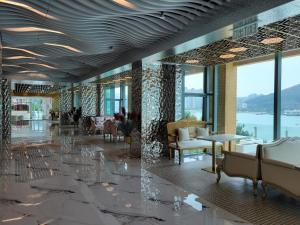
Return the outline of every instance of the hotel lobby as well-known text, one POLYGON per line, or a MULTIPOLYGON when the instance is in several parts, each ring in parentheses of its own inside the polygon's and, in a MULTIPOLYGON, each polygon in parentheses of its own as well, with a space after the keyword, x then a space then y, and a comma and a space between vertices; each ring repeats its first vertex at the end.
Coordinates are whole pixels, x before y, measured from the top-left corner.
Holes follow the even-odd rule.
POLYGON ((0 0, 0 205, 0 224, 33 225, 212 225, 233 225, 244 224, 267 225, 300 225, 300 219, 300 75, 300 0, 155 0, 151 1, 139 0, 0 0))

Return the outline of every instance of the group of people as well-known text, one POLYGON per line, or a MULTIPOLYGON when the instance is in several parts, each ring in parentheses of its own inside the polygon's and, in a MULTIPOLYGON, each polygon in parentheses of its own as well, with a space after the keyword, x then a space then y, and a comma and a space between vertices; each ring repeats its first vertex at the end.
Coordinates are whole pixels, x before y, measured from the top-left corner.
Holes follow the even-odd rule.
POLYGON ((71 111, 69 112, 68 113, 69 121, 73 122, 75 126, 76 125, 78 128, 79 122, 80 117, 81 119, 82 111, 80 106, 77 110, 76 107, 73 107, 71 111))

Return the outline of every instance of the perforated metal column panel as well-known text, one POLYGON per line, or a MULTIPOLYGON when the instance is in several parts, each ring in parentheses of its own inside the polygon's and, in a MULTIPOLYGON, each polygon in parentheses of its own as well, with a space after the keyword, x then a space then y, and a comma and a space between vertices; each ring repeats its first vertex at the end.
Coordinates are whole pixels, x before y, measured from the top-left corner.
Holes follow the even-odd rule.
MULTIPOLYGON (((132 64, 132 91, 131 108, 133 113, 134 111, 137 115, 141 116, 142 108, 141 110, 142 104, 142 80, 143 74, 142 61, 137 61, 132 64)), ((141 121, 139 121, 137 125, 138 126, 138 130, 141 131, 141 121)))
POLYGON ((9 81, 6 79, 2 79, 1 82, 1 88, 2 114, 1 112, 2 118, 1 117, 2 125, 2 137, 5 139, 10 138, 11 132, 11 86, 10 81, 9 81))
POLYGON ((70 91, 65 90, 61 90, 60 95, 59 103, 60 107, 60 120, 62 125, 67 124, 67 117, 63 116, 64 113, 71 111, 72 107, 72 96, 70 91))
POLYGON ((102 86, 99 84, 97 84, 96 89, 96 115, 99 116, 100 116, 100 115, 101 111, 100 113, 101 99, 101 90, 102 86))
POLYGON ((175 98, 175 120, 177 120, 181 119, 183 115, 182 114, 183 110, 182 109, 182 103, 184 99, 183 98, 183 89, 184 69, 181 68, 181 66, 176 66, 176 81, 175 98))
POLYGON ((104 116, 104 109, 105 111, 104 107, 105 101, 104 97, 105 99, 104 92, 104 86, 105 85, 101 84, 100 95, 100 115, 103 116, 104 116))
POLYGON ((85 116, 96 116, 97 112, 96 111, 97 102, 96 104, 97 98, 97 89, 96 85, 92 84, 88 85, 82 85, 81 90, 82 100, 82 115, 85 116))
POLYGON ((146 65, 143 67, 142 86, 142 157, 149 159, 158 159, 161 154, 165 154, 167 151, 167 131, 166 126, 168 122, 175 120, 175 99, 176 77, 176 66, 172 65, 146 65))

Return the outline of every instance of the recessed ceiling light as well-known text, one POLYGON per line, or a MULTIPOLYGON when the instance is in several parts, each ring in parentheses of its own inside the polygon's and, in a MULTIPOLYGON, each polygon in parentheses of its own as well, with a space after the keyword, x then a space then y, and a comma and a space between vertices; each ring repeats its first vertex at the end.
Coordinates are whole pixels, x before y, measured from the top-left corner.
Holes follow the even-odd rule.
POLYGON ((193 59, 188 59, 190 60, 186 60, 185 62, 191 64, 195 64, 199 63, 199 60, 193 59))
POLYGON ((10 47, 3 47, 3 49, 14 50, 20 51, 33 55, 42 57, 46 57, 45 56, 31 51, 25 49, 10 47))
POLYGON ((135 8, 134 4, 131 4, 133 3, 126 1, 128 0, 114 0, 112 1, 122 6, 128 8, 132 8, 130 9, 135 8))
POLYGON ((6 64, 2 64, 3 67, 12 67, 23 68, 21 66, 17 65, 6 64))
POLYGON ((22 71, 17 72, 19 73, 37 73, 39 71, 29 70, 26 70, 22 71))
POLYGON ((34 57, 20 56, 13 56, 11 57, 5 57, 3 58, 7 60, 11 60, 26 59, 36 59, 34 57))
POLYGON ((41 16, 46 17, 49 19, 58 20, 56 17, 49 15, 38 10, 33 8, 33 7, 30 6, 22 3, 9 0, 0 0, 0 3, 8 4, 11 5, 26 9, 27 10, 28 10, 37 14, 41 16))
POLYGON ((16 27, 12 28, 5 28, 2 30, 13 32, 47 32, 51 33, 64 34, 63 32, 58 31, 50 29, 41 28, 37 27, 16 27))
POLYGON ((233 54, 225 54, 218 56, 223 59, 228 59, 233 58, 237 55, 233 54))
POLYGON ((46 64, 37 63, 29 62, 31 63, 27 63, 27 64, 40 66, 51 69, 57 69, 54 67, 50 66, 46 64))
POLYGON ((281 43, 284 39, 280 37, 275 37, 271 38, 267 38, 261 41, 261 43, 268 45, 272 44, 276 44, 281 43))
POLYGON ((60 47, 67 49, 71 51, 78 52, 83 52, 81 51, 80 50, 70 46, 66 45, 57 44, 53 43, 43 43, 46 45, 60 47))
POLYGON ((237 53, 238 52, 244 52, 248 49, 244 47, 235 47, 237 48, 233 48, 229 49, 229 52, 237 53))

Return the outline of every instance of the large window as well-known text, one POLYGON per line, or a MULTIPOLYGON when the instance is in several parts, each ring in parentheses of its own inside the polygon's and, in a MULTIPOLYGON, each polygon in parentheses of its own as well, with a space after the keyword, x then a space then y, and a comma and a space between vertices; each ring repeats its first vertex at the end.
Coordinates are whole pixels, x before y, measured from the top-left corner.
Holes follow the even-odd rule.
POLYGON ((121 83, 121 84, 108 85, 104 87, 105 109, 105 115, 113 115, 114 113, 118 113, 120 112, 122 107, 125 107, 126 111, 128 111, 128 86, 125 84, 121 83))
POLYGON ((184 91, 183 95, 184 99, 183 113, 185 118, 196 118, 199 120, 203 119, 202 118, 203 100, 203 73, 195 73, 197 74, 185 75, 184 78, 184 91))
POLYGON ((282 63, 282 78, 281 89, 282 87, 281 93, 282 97, 281 106, 282 108, 281 113, 281 137, 296 136, 300 136, 300 79, 299 72, 297 72, 300 67, 300 56, 296 56, 292 57, 287 57, 283 58, 282 63))
POLYGON ((268 61, 251 64, 240 66, 237 69, 237 134, 254 137, 266 142, 273 140, 273 129, 274 95, 274 60, 268 61))

